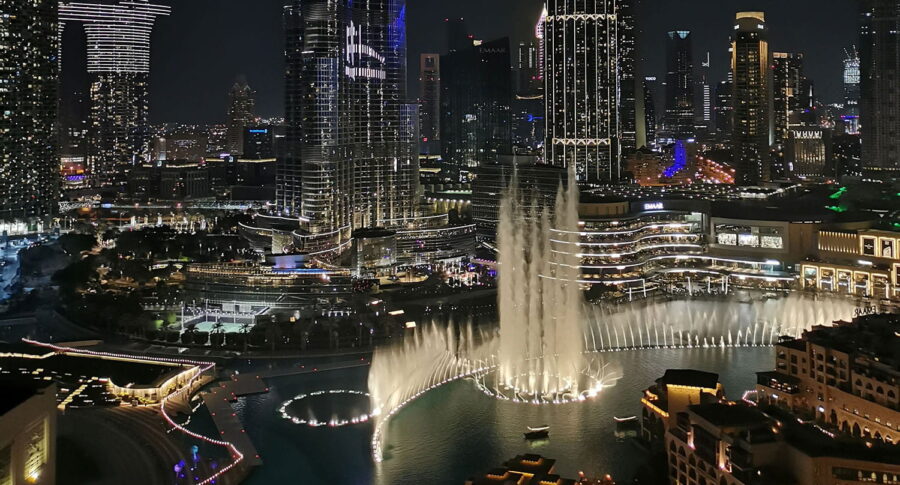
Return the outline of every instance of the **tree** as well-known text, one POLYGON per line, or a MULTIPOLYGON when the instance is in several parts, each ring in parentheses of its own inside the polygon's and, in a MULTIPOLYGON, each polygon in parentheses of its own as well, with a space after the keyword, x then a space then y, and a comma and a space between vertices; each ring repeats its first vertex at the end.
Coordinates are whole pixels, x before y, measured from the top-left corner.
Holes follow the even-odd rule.
POLYGON ((96 241, 95 237, 87 234, 68 233, 63 235, 58 238, 57 243, 65 253, 71 256, 75 256, 80 254, 85 251, 88 251, 94 248, 96 241))

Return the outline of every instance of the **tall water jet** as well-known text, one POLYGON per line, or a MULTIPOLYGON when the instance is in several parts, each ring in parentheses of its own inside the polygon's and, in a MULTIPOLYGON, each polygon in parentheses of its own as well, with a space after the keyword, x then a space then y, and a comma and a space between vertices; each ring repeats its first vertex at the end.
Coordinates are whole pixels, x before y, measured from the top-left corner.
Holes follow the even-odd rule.
POLYGON ((577 395, 584 368, 583 299, 578 281, 580 274, 578 202, 579 196, 574 171, 570 169, 566 188, 560 184, 553 210, 532 203, 530 210, 524 202, 532 195, 519 192, 515 174, 501 202, 498 235, 500 277, 498 293, 499 317, 498 384, 527 399, 542 397, 552 399, 563 394, 577 395))

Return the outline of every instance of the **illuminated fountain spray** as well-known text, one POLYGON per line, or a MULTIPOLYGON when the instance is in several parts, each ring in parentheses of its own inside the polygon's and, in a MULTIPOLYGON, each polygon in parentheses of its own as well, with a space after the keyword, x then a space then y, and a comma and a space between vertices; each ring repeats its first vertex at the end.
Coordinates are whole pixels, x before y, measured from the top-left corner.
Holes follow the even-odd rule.
POLYGON ((590 363, 585 359, 583 334, 584 308, 583 296, 578 284, 580 259, 578 253, 579 232, 578 203, 579 196, 574 171, 570 171, 567 189, 559 188, 553 213, 537 204, 525 204, 529 194, 518 193, 515 178, 501 202, 498 235, 500 276, 498 294, 499 318, 498 370, 494 387, 500 396, 531 402, 568 400, 595 386, 584 374, 590 363))
POLYGON ((593 351, 605 351, 635 348, 695 348, 759 346, 776 344, 780 336, 797 337, 814 325, 828 325, 835 321, 852 319, 857 305, 850 299, 809 296, 796 293, 782 297, 741 303, 734 299, 716 300, 680 300, 638 303, 623 305, 594 306, 588 316, 585 330, 586 348, 593 351))
POLYGON ((435 325, 422 326, 400 344, 376 349, 373 356, 368 381, 372 409, 370 416, 375 422, 372 444, 373 457, 377 463, 384 458, 381 447, 386 431, 386 425, 390 418, 409 403, 429 391, 452 381, 486 372, 494 367, 491 335, 476 335, 470 324, 460 328, 452 324, 439 326, 435 325))

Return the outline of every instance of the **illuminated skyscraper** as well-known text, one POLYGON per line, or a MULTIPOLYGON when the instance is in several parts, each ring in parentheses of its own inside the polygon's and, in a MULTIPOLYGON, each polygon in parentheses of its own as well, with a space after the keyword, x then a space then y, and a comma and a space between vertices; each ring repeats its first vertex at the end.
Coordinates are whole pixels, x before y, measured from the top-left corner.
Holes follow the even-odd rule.
POLYGON ((862 0, 861 5, 860 65, 861 71, 861 106, 862 160, 863 166, 877 176, 886 178, 900 176, 900 3, 896 0, 862 0))
POLYGON ((440 154, 440 148, 440 55, 433 53, 423 53, 420 57, 420 73, 419 77, 420 85, 420 152, 430 154, 440 154))
POLYGON ((516 62, 517 78, 516 95, 525 96, 533 95, 539 92, 541 87, 540 74, 538 63, 538 53, 537 44, 533 41, 521 41, 518 47, 516 62))
POLYGON ((773 55, 772 71, 773 81, 773 108, 774 144, 781 146, 785 141, 790 130, 800 127, 803 110, 804 89, 806 82, 803 72, 803 54, 776 52, 773 55))
POLYGON ((732 91, 731 72, 728 72, 728 79, 721 81, 716 85, 714 106, 715 112, 715 127, 717 140, 722 141, 730 141, 732 133, 733 113, 732 91))
POLYGON ((620 126, 619 110, 618 39, 617 0, 586 0, 577 2, 566 0, 548 0, 547 5, 548 14, 544 23, 546 128, 545 157, 549 164, 564 167, 574 165, 579 181, 615 182, 621 179, 620 126))
POLYGON ((83 23, 87 38, 87 68, 90 78, 89 168, 94 184, 100 187, 123 187, 130 167, 146 158, 149 147, 149 93, 151 32, 157 17, 169 15, 171 7, 152 4, 145 0, 133 0, 110 4, 72 2, 60 3, 59 9, 60 23, 72 21, 83 23))
POLYGON ((695 135, 706 139, 710 138, 715 133, 714 120, 714 91, 710 75, 711 61, 709 52, 707 52, 705 59, 702 60, 697 72, 695 87, 694 114, 695 135))
POLYGON ((658 89, 658 81, 656 77, 645 77, 643 81, 644 111, 644 121, 646 141, 646 146, 651 147, 656 145, 657 137, 657 112, 656 107, 655 94, 658 89))
POLYGON ((285 9, 286 35, 286 131, 284 155, 278 160, 276 187, 277 207, 282 214, 307 219, 310 237, 320 237, 343 247, 353 229, 398 224, 415 214, 418 162, 416 143, 418 120, 415 105, 405 104, 406 62, 405 3, 401 0, 296 0, 285 9))
MULTIPOLYGON (((42 218, 53 213, 58 195, 59 156, 56 136, 58 68, 57 4, 54 0, 0 2, 0 135, 0 178, 0 222, 7 223, 17 219, 25 221, 42 218)), ((9 230, 7 224, 0 224, 0 230, 9 230)))
POLYGON ((669 138, 685 140, 694 138, 694 75, 692 43, 692 38, 689 31, 672 31, 667 33, 666 46, 666 63, 667 67, 666 82, 665 132, 669 138))
POLYGON ((545 5, 535 27, 535 37, 537 40, 537 63, 538 77, 542 85, 545 74, 545 63, 546 59, 545 54, 545 23, 548 12, 545 5))
POLYGON ((634 151, 641 145, 645 144, 646 136, 642 116, 637 112, 643 101, 639 96, 642 81, 637 77, 638 64, 637 59, 636 10, 637 0, 616 0, 616 13, 618 37, 616 45, 618 68, 618 107, 619 126, 621 141, 621 152, 630 153, 634 151))
POLYGON ((842 117, 844 122, 846 133, 854 135, 859 134, 860 100, 861 96, 860 89, 860 62, 858 54, 855 47, 850 51, 845 51, 845 57, 843 63, 844 110, 842 117))
POLYGON ((241 80, 235 83, 229 92, 229 102, 227 132, 227 147, 231 154, 235 155, 239 155, 243 154, 245 128, 254 122, 255 93, 246 82, 241 80))
POLYGON ((765 17, 764 12, 738 12, 736 19, 731 49, 732 86, 731 95, 733 120, 732 125, 733 165, 736 172, 735 183, 739 185, 754 185, 769 178, 769 149, 771 142, 771 56, 768 45, 765 17))

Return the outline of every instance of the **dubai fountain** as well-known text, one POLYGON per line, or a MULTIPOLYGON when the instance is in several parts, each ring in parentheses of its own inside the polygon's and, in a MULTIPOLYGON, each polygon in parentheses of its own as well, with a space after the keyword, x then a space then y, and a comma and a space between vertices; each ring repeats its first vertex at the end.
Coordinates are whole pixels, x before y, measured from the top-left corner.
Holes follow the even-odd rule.
POLYGON ((419 329, 401 345, 378 349, 373 357, 368 383, 375 428, 372 441, 373 457, 377 462, 382 460, 381 446, 388 420, 407 404, 432 389, 458 379, 471 378, 482 392, 502 400, 534 404, 560 404, 586 400, 615 382, 616 377, 597 355, 586 352, 584 333, 585 305, 579 285, 579 255, 566 251, 565 247, 578 247, 578 192, 573 171, 565 188, 561 183, 553 207, 545 207, 535 199, 527 205, 529 194, 518 192, 515 174, 501 202, 498 235, 500 277, 498 291, 499 325, 496 329, 475 331, 471 324, 430 325, 419 329))
POLYGON ((499 326, 496 372, 478 377, 494 377, 477 380, 482 389, 498 398, 535 403, 556 403, 582 399, 599 391, 607 381, 606 367, 584 353, 583 324, 585 317, 584 301, 578 280, 580 276, 580 257, 568 248, 578 248, 579 236, 578 202, 579 195, 574 173, 570 171, 566 188, 560 185, 552 211, 535 200, 526 205, 530 194, 518 192, 515 177, 501 202, 498 235, 500 279, 498 290, 499 326))
POLYGON ((572 172, 565 189, 561 185, 552 208, 544 206, 530 194, 517 191, 515 176, 501 202, 498 235, 500 276, 498 290, 499 326, 488 329, 451 321, 420 326, 400 344, 377 349, 373 356, 368 382, 374 431, 371 443, 374 461, 381 462, 388 421, 408 404, 433 389, 460 379, 470 379, 483 393, 504 401, 542 405, 564 404, 588 400, 621 376, 601 359, 606 352, 640 348, 705 348, 772 345, 783 335, 796 337, 813 325, 851 319, 856 304, 847 299, 820 299, 795 293, 781 298, 743 302, 731 297, 661 301, 650 300, 619 305, 586 305, 578 282, 580 257, 567 249, 579 247, 578 190, 572 172))

